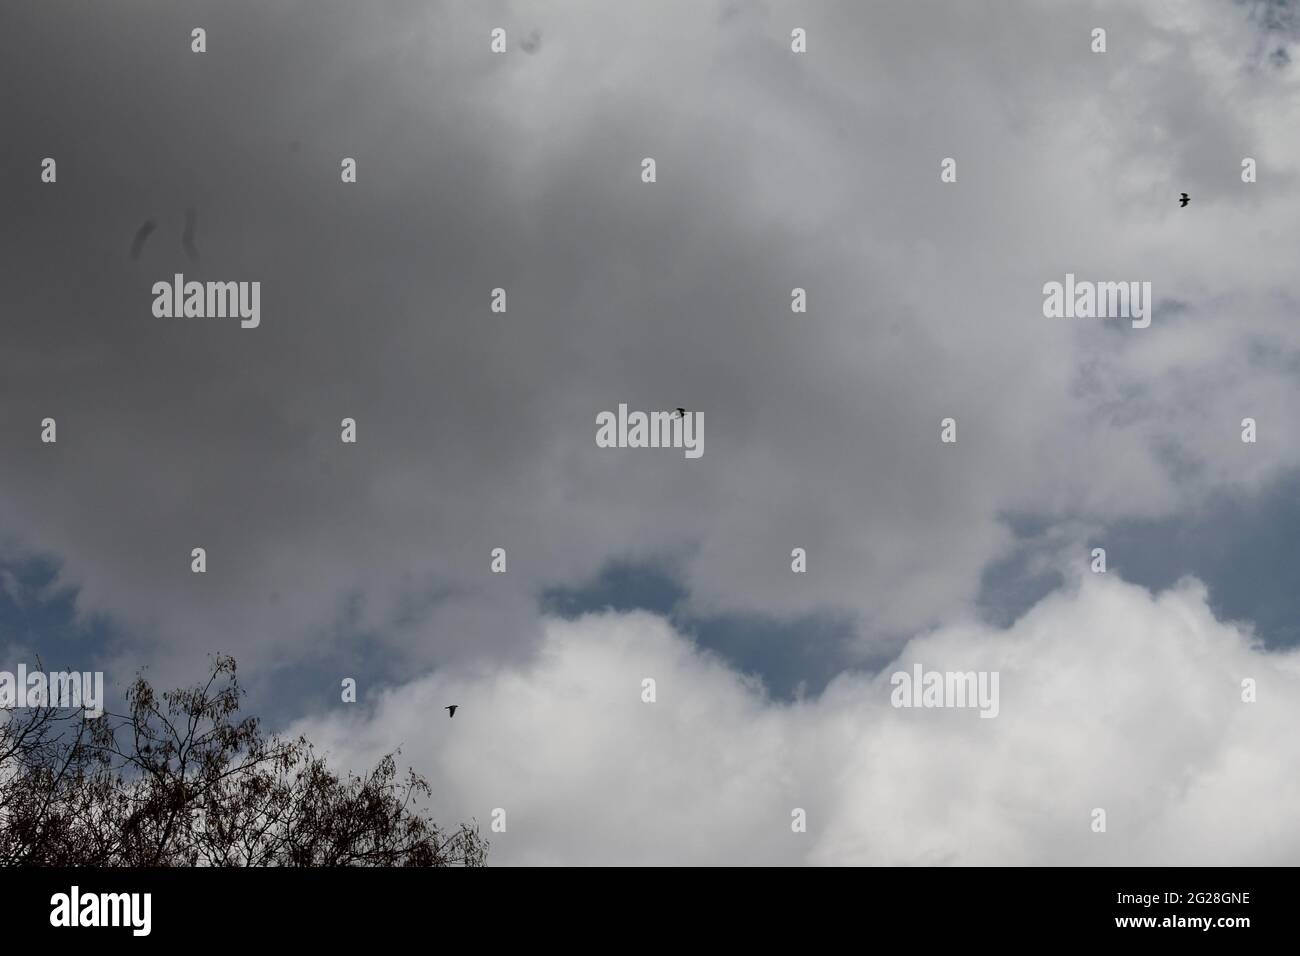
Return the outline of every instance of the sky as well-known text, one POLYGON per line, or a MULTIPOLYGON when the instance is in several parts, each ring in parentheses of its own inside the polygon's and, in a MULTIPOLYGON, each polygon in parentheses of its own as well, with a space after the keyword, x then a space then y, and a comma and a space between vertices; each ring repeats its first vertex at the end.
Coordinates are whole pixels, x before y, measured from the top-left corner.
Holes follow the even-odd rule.
POLYGON ((1300 860, 1297 790, 1300 340, 1294 282, 1300 202, 1300 24, 1291 2, 759 2, 451 2, 310 0, 89 4, 44 0, 0 9, 5 146, 0 152, 0 337, 0 663, 102 669, 118 693, 141 670, 162 687, 195 682, 214 652, 236 656, 251 710, 360 770, 391 749, 430 779, 435 819, 480 821, 496 864, 1264 864, 1300 860), (890 674, 925 668, 1001 674, 999 715, 893 707, 890 674), (1152 323, 1044 316, 1043 286, 1065 278, 1152 283, 1152 323), (597 447, 596 415, 683 406, 704 419, 704 452, 597 447), (261 282, 261 322, 154 315, 153 283, 186 279, 261 282), (197 261, 182 248, 187 209, 195 210, 197 261), (157 225, 133 260, 131 241, 146 219, 157 225), (807 290, 807 313, 791 312, 791 289, 807 290), (356 419, 357 442, 340 441, 341 419, 356 419), (191 572, 192 548, 206 549, 207 572, 191 572))

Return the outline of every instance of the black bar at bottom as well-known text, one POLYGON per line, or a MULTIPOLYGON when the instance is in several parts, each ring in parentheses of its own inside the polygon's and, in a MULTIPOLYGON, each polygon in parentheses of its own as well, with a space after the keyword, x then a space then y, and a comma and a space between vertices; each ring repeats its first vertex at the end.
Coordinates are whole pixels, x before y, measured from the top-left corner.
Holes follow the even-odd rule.
POLYGON ((1048 938, 1223 945, 1291 935, 1294 869, 1225 868, 779 869, 615 869, 511 870, 274 870, 0 870, 0 894, 9 942, 35 938, 145 942, 207 939, 377 944, 411 937, 480 946, 534 934, 536 945, 584 937, 614 941, 673 940, 774 943, 773 933, 791 932, 806 941, 848 932, 867 945, 905 929, 918 943, 1032 941, 1048 938))

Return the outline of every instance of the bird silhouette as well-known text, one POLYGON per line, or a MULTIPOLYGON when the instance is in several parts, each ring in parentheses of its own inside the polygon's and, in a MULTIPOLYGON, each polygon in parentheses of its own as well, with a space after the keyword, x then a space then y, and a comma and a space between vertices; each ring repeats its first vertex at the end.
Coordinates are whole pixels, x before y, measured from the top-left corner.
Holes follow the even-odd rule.
POLYGON ((187 256, 193 261, 197 261, 199 257, 198 251, 194 244, 196 225, 196 211, 192 208, 187 208, 185 214, 185 224, 182 239, 182 246, 187 256))
POLYGON ((686 411, 683 407, 679 407, 674 410, 672 417, 676 418, 679 417, 684 418, 686 411))
POLYGON ((455 713, 459 705, 450 705, 443 708, 449 710, 449 718, 454 718, 455 713))
POLYGON ((131 259, 138 259, 144 244, 149 236, 156 227, 156 223, 151 219, 145 221, 138 229, 133 239, 131 247, 131 259))
POLYGON ((1185 193, 1181 193, 1180 203, 1180 207, 1186 207, 1190 201, 1190 198, 1188 194, 1184 192, 1185 193))

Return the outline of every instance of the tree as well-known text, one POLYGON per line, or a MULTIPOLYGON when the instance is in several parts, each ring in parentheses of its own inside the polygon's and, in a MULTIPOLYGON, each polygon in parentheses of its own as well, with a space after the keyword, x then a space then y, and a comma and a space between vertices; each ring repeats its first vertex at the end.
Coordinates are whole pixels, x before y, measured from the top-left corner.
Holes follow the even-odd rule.
POLYGON ((140 675, 126 693, 126 712, 87 720, 80 711, 34 708, 0 715, 0 866, 484 866, 488 847, 473 823, 445 833, 421 812, 420 803, 432 793, 426 781, 411 769, 399 777, 395 752, 386 755, 364 776, 335 774, 304 737, 288 740, 264 735, 255 717, 238 718, 241 699, 234 658, 219 657, 205 683, 156 695, 148 681, 140 675))

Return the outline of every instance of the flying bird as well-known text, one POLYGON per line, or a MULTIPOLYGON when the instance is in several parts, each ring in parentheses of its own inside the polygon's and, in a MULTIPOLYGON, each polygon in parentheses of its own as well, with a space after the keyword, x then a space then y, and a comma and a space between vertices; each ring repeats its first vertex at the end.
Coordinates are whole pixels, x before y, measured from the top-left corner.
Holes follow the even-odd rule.
POLYGON ((138 259, 144 244, 149 236, 156 227, 156 223, 151 219, 145 221, 137 231, 132 242, 131 249, 131 259, 138 259))
POLYGON ((443 708, 449 710, 449 718, 454 718, 455 713, 459 705, 450 705, 443 708))
POLYGON ((187 256, 192 260, 197 260, 199 255, 194 243, 196 224, 196 211, 192 208, 186 208, 185 223, 182 239, 182 246, 187 256))
POLYGON ((1190 198, 1188 194, 1184 192, 1185 193, 1181 193, 1180 203, 1180 207, 1186 207, 1190 201, 1190 198))
POLYGON ((683 407, 679 407, 674 410, 672 417, 676 418, 679 417, 684 418, 686 411, 683 407))

